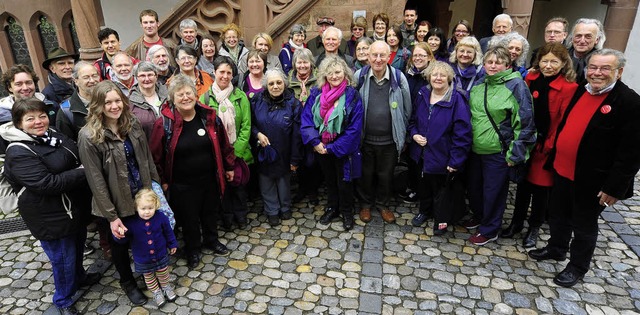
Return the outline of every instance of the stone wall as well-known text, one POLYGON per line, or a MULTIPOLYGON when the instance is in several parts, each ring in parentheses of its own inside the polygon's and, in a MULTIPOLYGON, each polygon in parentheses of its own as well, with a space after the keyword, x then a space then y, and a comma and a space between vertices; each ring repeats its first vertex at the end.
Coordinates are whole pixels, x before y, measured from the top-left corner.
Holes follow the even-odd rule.
MULTIPOLYGON (((342 30, 345 38, 350 38, 350 26, 353 15, 353 11, 366 10, 366 15, 369 26, 369 33, 371 33, 371 18, 376 14, 380 12, 385 12, 390 16, 391 24, 398 24, 402 22, 402 17, 405 1, 377 0, 319 0, 313 7, 298 18, 295 23, 300 23, 307 26, 307 39, 310 39, 318 35, 315 22, 318 17, 327 16, 334 18, 336 22, 336 26, 342 30)), ((288 40, 288 31, 274 38, 274 46, 272 53, 277 54, 279 47, 288 40)), ((247 37, 245 40, 250 41, 247 37)))

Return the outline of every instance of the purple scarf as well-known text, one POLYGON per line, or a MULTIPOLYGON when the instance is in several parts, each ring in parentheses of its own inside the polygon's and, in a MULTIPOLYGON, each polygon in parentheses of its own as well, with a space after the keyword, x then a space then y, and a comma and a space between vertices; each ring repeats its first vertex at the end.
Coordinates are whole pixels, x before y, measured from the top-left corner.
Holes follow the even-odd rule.
MULTIPOLYGON (((322 87, 322 92, 320 98, 320 115, 323 119, 323 122, 326 128, 328 125, 328 121, 335 107, 334 105, 337 100, 344 94, 347 86, 347 80, 343 80, 341 84, 337 88, 332 88, 327 81, 322 87)), ((336 134, 332 132, 324 132, 321 136, 322 142, 326 144, 330 142, 335 138, 336 134)))

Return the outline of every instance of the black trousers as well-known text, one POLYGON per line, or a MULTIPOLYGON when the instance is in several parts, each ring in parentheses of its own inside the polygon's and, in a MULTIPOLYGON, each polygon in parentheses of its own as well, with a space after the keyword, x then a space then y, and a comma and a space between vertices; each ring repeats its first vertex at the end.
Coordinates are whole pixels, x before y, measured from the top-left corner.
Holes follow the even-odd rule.
POLYGON ((327 187, 328 194, 327 199, 327 207, 339 210, 344 215, 353 215, 354 211, 354 188, 352 180, 348 182, 343 180, 344 176, 344 160, 336 158, 334 155, 328 154, 316 154, 316 158, 324 175, 327 187))
POLYGON ((180 184, 172 184, 169 189, 170 193, 170 204, 174 212, 176 220, 180 222, 186 251, 188 255, 197 254, 201 249, 203 243, 207 244, 211 244, 218 239, 217 228, 217 219, 220 209, 220 198, 217 183, 192 185, 180 184))
MULTIPOLYGON (((225 194, 222 201, 222 217, 225 222, 229 223, 233 223, 233 220, 239 221, 246 220, 248 212, 247 204, 248 196, 247 187, 241 186, 236 187, 227 184, 225 194)), ((252 178, 258 178, 258 173, 256 172, 250 174, 252 178)))
POLYGON ((395 144, 383 145, 377 145, 363 144, 361 149, 362 155, 362 178, 359 180, 362 197, 362 208, 371 208, 377 204, 381 209, 388 208, 390 199, 392 195, 392 190, 393 172, 397 162, 398 154, 395 144))
MULTIPOLYGON (((439 214, 434 213, 433 203, 436 196, 439 191, 443 186, 446 180, 447 175, 439 174, 423 174, 420 178, 417 189, 419 201, 419 211, 424 214, 433 215, 436 219, 442 216, 438 213, 439 214)), ((444 223, 442 222, 435 222, 438 223, 444 223)))
POLYGON ((525 180, 518 184, 517 187, 513 216, 511 224, 514 225, 522 225, 526 217, 530 202, 531 204, 531 213, 528 220, 529 226, 531 228, 539 228, 546 220, 549 207, 549 200, 551 191, 551 187, 548 187, 536 185, 525 180))
MULTIPOLYGON (((112 236, 108 238, 110 244, 112 257, 112 261, 116 269, 120 276, 120 284, 134 284, 135 281, 131 267, 131 259, 129 253, 130 246, 130 242, 122 243, 118 243, 112 236)), ((127 218, 119 218, 123 221, 127 218)))
POLYGON ((599 204, 599 199, 595 193, 591 196, 579 196, 575 194, 575 182, 556 174, 554 178, 554 186, 551 193, 551 205, 549 213, 550 237, 548 244, 549 250, 560 254, 570 251, 570 261, 567 267, 582 274, 587 273, 595 249, 598 233, 598 217, 605 207, 599 204), (573 240, 570 239, 573 232, 573 240))

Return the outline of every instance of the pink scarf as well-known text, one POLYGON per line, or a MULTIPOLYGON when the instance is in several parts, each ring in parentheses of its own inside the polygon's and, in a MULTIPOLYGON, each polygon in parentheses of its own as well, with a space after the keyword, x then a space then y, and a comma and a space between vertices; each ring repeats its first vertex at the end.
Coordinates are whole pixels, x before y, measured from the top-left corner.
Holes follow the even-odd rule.
MULTIPOLYGON (((339 86, 332 88, 327 81, 322 87, 322 91, 320 99, 320 115, 323 119, 323 122, 326 127, 328 125, 328 121, 335 107, 334 105, 337 100, 344 94, 347 86, 347 80, 343 80, 339 86)), ((335 136, 330 133, 326 132, 321 135, 323 143, 329 143, 335 136)))

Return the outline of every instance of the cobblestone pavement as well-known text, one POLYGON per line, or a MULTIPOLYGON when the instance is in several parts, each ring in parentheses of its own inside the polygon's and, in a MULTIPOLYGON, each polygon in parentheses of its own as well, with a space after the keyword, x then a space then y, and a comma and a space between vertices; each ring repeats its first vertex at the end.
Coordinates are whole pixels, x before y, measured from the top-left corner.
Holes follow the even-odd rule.
MULTIPOLYGON (((194 270, 187 269, 185 260, 172 257, 172 274, 179 298, 159 309, 151 301, 141 307, 132 307, 119 287, 114 268, 109 268, 99 283, 90 288, 76 303, 78 309, 89 314, 401 314, 530 314, 543 313, 566 314, 639 314, 640 308, 640 196, 606 210, 600 222, 601 230, 591 270, 579 284, 569 289, 556 286, 552 280, 554 275, 565 267, 565 263, 536 262, 528 258, 520 240, 502 239, 482 247, 474 246, 466 240, 470 234, 461 226, 441 237, 434 237, 431 228, 418 228, 411 226, 410 221, 416 211, 415 205, 396 204, 394 208, 398 217, 397 224, 385 224, 376 211, 372 221, 366 225, 359 221, 352 231, 344 233, 340 221, 324 227, 316 222, 323 210, 322 204, 312 208, 306 203, 297 204, 292 218, 275 229, 269 226, 264 215, 259 214, 260 203, 253 205, 251 214, 252 224, 248 229, 224 233, 221 238, 233 252, 222 258, 205 251, 201 264, 194 270)), ((48 314, 52 309, 53 280, 48 260, 36 240, 27 233, 0 236, 0 314, 48 314)), ((98 250, 85 261, 87 266, 100 261, 98 250)), ((549 238, 546 225, 538 248, 549 238)), ((94 247, 98 247, 97 235, 89 233, 94 247)), ((506 216, 511 216, 512 193, 511 197, 506 216)))

